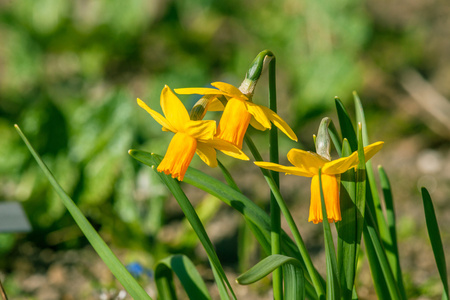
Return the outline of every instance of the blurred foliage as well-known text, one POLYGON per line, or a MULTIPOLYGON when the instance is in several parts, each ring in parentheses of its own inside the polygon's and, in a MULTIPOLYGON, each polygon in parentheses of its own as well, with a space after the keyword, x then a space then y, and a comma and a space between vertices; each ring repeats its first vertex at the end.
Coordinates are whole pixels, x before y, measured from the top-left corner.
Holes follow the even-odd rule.
MULTIPOLYGON (((0 201, 22 201, 34 229, 31 233, 16 238, 30 240, 43 247, 75 247, 85 243, 73 222, 13 129, 13 124, 18 123, 66 190, 98 229, 116 245, 148 250, 166 219, 180 217, 176 213, 163 210, 167 192, 155 176, 126 155, 129 148, 138 148, 164 154, 170 136, 160 134, 160 128, 135 102, 138 96, 152 107, 159 107, 159 94, 165 83, 174 88, 206 85, 214 81, 224 81, 238 86, 255 55, 264 49, 270 49, 277 57, 279 112, 296 131, 311 118, 322 114, 334 104, 333 96, 340 95, 350 99, 351 90, 358 90, 363 99, 388 98, 398 90, 397 76, 407 67, 415 67, 446 95, 450 97, 450 87, 445 79, 450 75, 450 45, 447 39, 438 40, 436 36, 448 36, 450 29, 445 13, 450 11, 444 0, 403 0, 404 5, 375 1, 340 0, 331 2, 310 0, 256 1, 169 0, 157 1, 24 0, 20 1, 0 1, 0 163, 0 201)), ((398 126, 400 133, 428 129, 409 123, 398 126)), ((265 78, 256 93, 255 101, 265 101, 265 78)), ((0 243, 0 253, 6 253, 14 248, 14 243, 0 243)), ((379 120, 386 116, 378 106, 373 118, 379 120)), ((185 104, 189 109, 197 97, 184 97, 185 104)), ((382 110, 391 104, 382 101, 382 110)), ((370 101, 365 111, 372 110, 370 101)))

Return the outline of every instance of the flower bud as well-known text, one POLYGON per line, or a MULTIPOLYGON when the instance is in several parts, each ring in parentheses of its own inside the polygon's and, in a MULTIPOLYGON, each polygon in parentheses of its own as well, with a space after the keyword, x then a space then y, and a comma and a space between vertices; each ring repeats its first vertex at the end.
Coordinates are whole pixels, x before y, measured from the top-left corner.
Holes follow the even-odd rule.
POLYGON ((260 77, 262 73, 264 68, 270 61, 274 56, 272 52, 268 50, 264 50, 258 54, 252 63, 248 71, 247 72, 244 80, 239 88, 242 93, 246 94, 250 99, 253 94, 256 84, 260 77))
POLYGON ((190 119, 195 121, 200 120, 202 120, 207 111, 209 105, 211 100, 214 98, 214 95, 205 95, 195 103, 195 104, 191 110, 190 115, 190 119))
POLYGON ((328 127, 331 120, 327 117, 323 118, 319 126, 318 133, 316 139, 315 146, 316 144, 316 153, 320 155, 322 157, 328 160, 331 160, 330 152, 330 148, 331 144, 330 137, 328 131, 328 127))

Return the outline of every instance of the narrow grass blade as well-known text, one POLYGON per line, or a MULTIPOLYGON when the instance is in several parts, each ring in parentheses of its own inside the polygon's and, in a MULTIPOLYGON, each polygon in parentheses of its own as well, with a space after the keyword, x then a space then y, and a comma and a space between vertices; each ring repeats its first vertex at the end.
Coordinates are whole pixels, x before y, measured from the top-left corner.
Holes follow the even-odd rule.
POLYGON ((356 169, 356 192, 357 226, 356 237, 357 251, 358 253, 365 220, 366 194, 366 170, 365 157, 363 143, 361 136, 361 128, 362 127, 358 126, 358 137, 359 135, 358 144, 358 154, 359 162, 356 169))
POLYGON ((328 220, 326 208, 322 183, 322 172, 319 168, 319 181, 320 191, 321 203, 323 218, 323 227, 325 244, 326 264, 326 298, 330 300, 340 299, 340 287, 338 271, 336 255, 335 249, 330 226, 328 220))
MULTIPOLYGON (((396 255, 394 241, 390 231, 384 214, 381 205, 381 198, 378 192, 377 184, 375 179, 375 175, 371 161, 366 163, 366 174, 369 185, 369 190, 372 196, 368 204, 374 214, 376 226, 380 235, 391 269, 394 270, 394 274, 398 274, 401 276, 395 276, 398 286, 403 298, 406 299, 406 294, 401 275, 400 266, 398 260, 398 253, 396 255)), ((369 138, 366 124, 364 111, 359 97, 356 92, 353 92, 357 124, 361 124, 361 133, 363 137, 359 136, 360 140, 362 138, 363 146, 369 145, 369 138)))
MULTIPOLYGON (((218 286, 225 284, 232 295, 233 299, 237 299, 227 278, 211 242, 201 221, 192 205, 184 193, 179 184, 178 181, 163 173, 157 172, 155 167, 152 167, 157 174, 170 191, 177 201, 185 216, 193 228, 206 252, 212 266, 220 276, 220 280, 215 282, 218 286)), ((157 166, 161 162, 161 158, 147 153, 147 161, 153 166, 157 166)), ((139 160, 136 156, 136 152, 131 149, 128 153, 139 160)))
POLYGON ((328 132, 333 143, 337 152, 339 157, 342 157, 342 139, 340 135, 335 126, 333 121, 330 121, 330 123, 328 127, 328 132))
POLYGON ((421 189, 424 208, 426 221, 428 232, 434 255, 440 276, 444 288, 442 299, 449 300, 449 292, 448 279, 447 275, 445 254, 442 242, 438 223, 436 217, 434 208, 431 197, 426 188, 422 187, 421 189))
POLYGON ((166 295, 170 296, 167 298, 162 297, 162 299, 177 299, 172 297, 175 291, 173 290, 174 286, 172 273, 176 274, 186 293, 189 299, 210 300, 211 297, 205 284, 202 278, 189 258, 183 255, 172 255, 158 262, 155 268, 155 280, 158 290, 159 296, 166 295))
POLYGON ((304 274, 301 268, 299 268, 292 264, 283 264, 284 283, 285 283, 284 289, 284 293, 285 299, 289 300, 294 299, 301 299, 301 300, 305 299, 305 281, 304 274))
POLYGON ((371 202, 373 193, 370 193, 370 184, 367 190, 366 174, 367 175, 362 134, 362 124, 358 122, 358 151, 359 163, 357 167, 356 189, 357 205, 357 241, 359 246, 361 238, 361 233, 363 231, 366 249, 373 280, 377 294, 380 299, 399 299, 397 287, 381 240, 378 231, 376 223, 371 214, 371 202))
MULTIPOLYGON (((356 264, 356 257, 357 243, 356 239, 357 233, 356 193, 356 174, 354 169, 350 169, 341 175, 340 201, 342 221, 341 221, 336 224, 338 233, 338 271, 341 287, 341 299, 345 300, 352 299, 352 292, 354 284, 356 264)), ((352 153, 347 139, 344 139, 342 153, 342 157, 348 156, 352 153)))
MULTIPOLYGON (((390 250, 391 239, 383 212, 381 206, 380 196, 379 196, 374 173, 372 165, 370 161, 366 163, 366 174, 370 189, 369 189, 372 195, 368 204, 374 214, 375 218, 376 225, 380 233, 383 242, 386 241, 386 247, 390 250)), ((369 141, 364 111, 358 95, 354 92, 353 92, 356 115, 356 119, 359 127, 358 139, 362 141, 363 146, 367 146, 369 143, 369 141)), ((390 262, 395 263, 389 252, 390 262)))
POLYGON ((387 250, 391 255, 392 262, 391 263, 391 267, 396 281, 403 298, 406 299, 406 293, 405 288, 403 282, 403 278, 400 263, 400 258, 398 249, 396 227, 396 222, 395 211, 392 193, 391 189, 391 185, 387 175, 383 167, 379 166, 378 168, 381 186, 383 193, 386 210, 386 220, 389 232, 391 238, 391 242, 390 246, 387 250))
POLYGON ((341 130, 342 138, 346 138, 349 142, 352 151, 356 151, 357 149, 357 139, 354 128, 348 113, 340 99, 336 97, 335 99, 335 103, 340 126, 341 130))
POLYGON ((151 298, 127 270, 95 230, 73 201, 65 192, 56 180, 48 168, 34 149, 28 140, 17 125, 14 125, 17 131, 49 181, 55 190, 81 230, 95 250, 111 271, 131 296, 135 299, 151 299, 151 298))
POLYGON ((367 256, 370 268, 372 280, 378 299, 390 299, 389 291, 384 276, 377 259, 377 254, 374 246, 366 226, 365 225, 363 231, 365 251, 367 256))
MULTIPOLYGON (((370 240, 370 244, 368 248, 373 247, 373 252, 374 250, 376 256, 368 256, 370 265, 374 267, 380 268, 382 273, 382 279, 380 277, 377 278, 373 277, 374 284, 377 285, 383 280, 386 284, 389 294, 389 298, 384 298, 386 291, 380 291, 383 295, 378 294, 379 299, 387 299, 398 300, 403 299, 401 295, 394 277, 387 257, 386 252, 381 241, 379 234, 376 229, 375 223, 372 215, 366 206, 366 211, 364 231, 364 236, 366 244, 369 238, 370 240)), ((379 292, 378 288, 376 292, 379 292)), ((377 274, 380 276, 381 274, 377 274)), ((373 269, 372 272, 373 275, 373 269)))

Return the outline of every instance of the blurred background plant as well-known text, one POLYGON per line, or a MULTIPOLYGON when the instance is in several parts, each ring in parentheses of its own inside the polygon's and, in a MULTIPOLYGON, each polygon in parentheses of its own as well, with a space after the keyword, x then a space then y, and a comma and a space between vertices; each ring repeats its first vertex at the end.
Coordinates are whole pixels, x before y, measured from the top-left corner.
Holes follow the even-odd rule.
MULTIPOLYGON (((62 265, 83 265, 76 271, 94 280, 94 289, 99 290, 114 286, 108 274, 103 281, 97 271, 86 271, 90 264, 65 256, 75 249, 87 258, 87 243, 13 129, 13 124, 18 123, 66 190, 108 242, 122 254, 125 263, 138 260, 149 268, 155 260, 173 252, 198 253, 198 262, 205 261, 204 255, 198 252, 195 236, 178 234, 190 232, 180 212, 155 174, 127 156, 127 149, 137 148, 163 154, 171 136, 160 134, 159 128, 135 103, 138 96, 151 106, 158 107, 160 91, 165 83, 174 88, 206 85, 214 80, 239 85, 254 55, 268 48, 277 56, 279 113, 293 128, 305 148, 312 148, 312 136, 319 121, 334 105, 333 97, 339 95, 345 104, 351 100, 351 91, 357 90, 363 102, 373 139, 386 141, 385 149, 375 161, 384 164, 394 183, 394 196, 398 201, 400 243, 409 244, 408 248, 401 248, 407 284, 416 287, 414 297, 421 294, 432 298, 436 293, 433 289, 438 281, 432 259, 423 259, 429 252, 423 220, 417 186, 426 185, 432 194, 441 224, 450 222, 448 195, 450 191, 450 112, 448 100, 450 96, 450 5, 446 0, 361 1, 349 0, 326 2, 309 0, 259 1, 142 1, 71 1, 28 0, 0 2, 0 201, 22 202, 34 230, 26 234, 0 234, 0 268, 11 296, 32 296, 41 299, 50 299, 48 286, 43 290, 25 280, 33 275, 36 283, 55 274, 70 274, 67 268, 57 269, 62 265)), ((238 263, 236 243, 238 226, 231 226, 227 235, 220 232, 227 220, 226 209, 216 213, 220 205, 198 193, 192 198, 202 205, 204 222, 210 221, 209 229, 217 232, 215 242, 231 246, 218 253, 233 271, 238 263)), ((292 186, 293 178, 282 178, 282 188, 300 217, 308 203, 297 203, 308 191, 306 181, 302 192, 292 186)), ((310 239, 307 243, 313 250, 321 239, 313 238, 320 230, 300 221, 310 239)), ((76 293, 57 285, 60 276, 53 275, 56 295, 76 293)), ((265 103, 267 91, 258 87, 254 100, 265 103)), ((267 202, 267 194, 250 190, 246 192, 267 202)), ((242 180, 251 181, 254 169, 242 172, 242 180)), ((443 229, 444 243, 449 250, 450 232, 443 229)), ((198 97, 183 97, 187 107, 191 107, 198 97)), ((297 146, 287 140, 281 140, 281 146, 289 149, 297 146)), ((265 87, 267 79, 263 77, 259 86, 265 87)), ((369 285, 366 297, 374 294, 369 285)))

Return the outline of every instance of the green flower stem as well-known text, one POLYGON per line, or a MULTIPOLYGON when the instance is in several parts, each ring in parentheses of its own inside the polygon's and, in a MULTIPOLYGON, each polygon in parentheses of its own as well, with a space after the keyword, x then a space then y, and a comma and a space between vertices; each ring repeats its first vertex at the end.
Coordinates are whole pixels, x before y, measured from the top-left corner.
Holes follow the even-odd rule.
MULTIPOLYGON (((297 246, 306 266, 306 268, 311 278, 314 287, 320 300, 325 297, 324 287, 323 287, 321 278, 314 266, 305 245, 303 240, 292 216, 276 184, 269 171, 265 169, 260 168, 283 214, 292 233, 297 246)), ((263 161, 262 157, 251 139, 248 135, 244 136, 245 141, 256 161, 263 161)))
MULTIPOLYGON (((281 254, 281 216, 279 207, 272 191, 270 192, 270 206, 271 228, 271 255, 281 254)), ((276 71, 275 73, 276 61, 275 56, 272 56, 269 65, 269 108, 276 113, 277 111, 276 86, 276 71)), ((273 125, 269 134, 269 152, 270 162, 279 163, 278 138, 278 129, 273 125)), ((274 300, 283 299, 283 274, 281 268, 277 268, 272 272, 274 300)), ((269 171, 277 187, 279 188, 279 173, 274 171, 269 171)))

